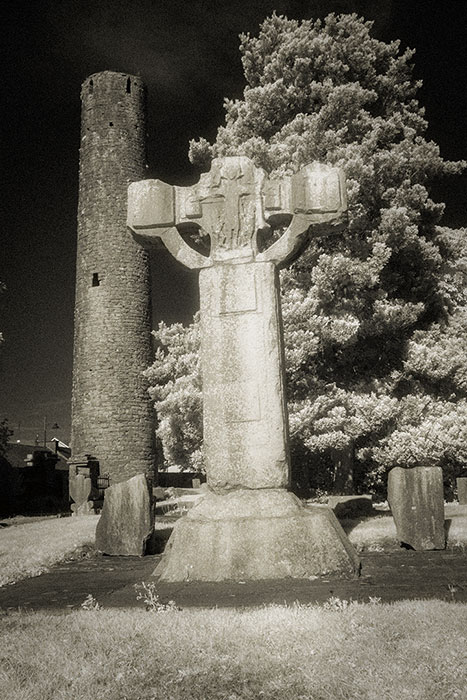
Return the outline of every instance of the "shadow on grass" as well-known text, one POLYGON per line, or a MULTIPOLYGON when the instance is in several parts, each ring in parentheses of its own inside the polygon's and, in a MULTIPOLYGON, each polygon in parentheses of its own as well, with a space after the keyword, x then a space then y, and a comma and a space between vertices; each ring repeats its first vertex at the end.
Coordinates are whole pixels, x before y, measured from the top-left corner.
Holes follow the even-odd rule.
POLYGON ((338 518, 341 525, 347 535, 354 529, 363 522, 367 522, 373 520, 379 520, 383 518, 392 518, 391 512, 386 512, 382 513, 377 511, 372 515, 362 515, 357 517, 347 518, 338 518))
POLYGON ((369 518, 363 516, 356 518, 351 518, 339 519, 339 522, 342 527, 347 535, 356 527, 362 522, 367 520, 369 518))
POLYGON ((146 544, 146 549, 145 554, 159 554, 164 552, 167 542, 171 535, 174 527, 168 524, 166 527, 160 527, 155 530, 149 539, 146 544))

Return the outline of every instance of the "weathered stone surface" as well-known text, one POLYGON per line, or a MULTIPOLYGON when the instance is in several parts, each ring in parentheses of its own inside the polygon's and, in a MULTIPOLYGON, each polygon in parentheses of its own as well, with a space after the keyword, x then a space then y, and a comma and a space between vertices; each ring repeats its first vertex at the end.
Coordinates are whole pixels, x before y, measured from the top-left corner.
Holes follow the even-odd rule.
POLYGON ((371 515, 373 511, 372 500, 372 495, 352 495, 342 496, 335 495, 328 498, 328 505, 334 512, 338 518, 348 518, 371 515))
POLYGON ((103 553, 111 555, 131 555, 142 556, 145 552, 145 545, 153 530, 153 517, 152 508, 147 481, 144 474, 139 474, 126 481, 109 487, 106 491, 102 513, 96 529, 96 548, 103 553))
POLYGON ((388 479, 388 500, 396 526, 399 541, 417 550, 445 549, 444 510, 443 480, 441 467, 416 467, 408 469, 396 467, 389 472, 388 479))
POLYGON ((155 506, 155 516, 173 512, 184 513, 195 506, 202 497, 203 495, 194 493, 189 495, 180 496, 157 502, 155 506))
POLYGON ((271 579, 288 577, 303 578, 329 573, 348 577, 358 575, 360 565, 358 557, 334 514, 329 508, 318 507, 305 509, 294 495, 282 489, 235 490, 223 495, 210 493, 176 523, 162 559, 154 573, 164 581, 200 580, 205 581, 271 579))
POLYGON ((279 488, 289 486, 289 461, 283 363, 279 309, 279 287, 275 265, 269 262, 233 265, 219 265, 201 270, 200 277, 204 442, 204 455, 207 468, 209 486, 214 489, 245 488, 279 488))
POLYGON ((199 183, 189 188, 174 187, 158 181, 135 183, 129 187, 128 224, 137 240, 148 246, 159 237, 177 260, 188 267, 200 269, 201 349, 203 392, 204 450, 209 494, 176 525, 159 571, 163 580, 208 580, 301 577, 332 571, 352 576, 358 568, 358 558, 330 509, 306 510, 286 489, 290 483, 290 467, 278 274, 277 268, 288 263, 304 247, 313 227, 320 231, 339 228, 346 219, 345 184, 341 170, 314 163, 292 176, 269 181, 265 172, 255 167, 252 161, 243 156, 214 159, 209 173, 202 174, 199 183), (194 224, 211 239, 210 256, 205 256, 188 246, 177 227, 190 231, 194 224), (281 237, 262 252, 257 241, 273 220, 291 223, 281 237))
POLYGON ((88 500, 91 494, 92 490, 91 478, 82 474, 79 474, 70 476, 69 485, 69 495, 73 502, 71 505, 72 512, 76 514, 86 514, 92 511, 92 504, 88 500))
POLYGON ((459 504, 463 505, 467 505, 467 477, 458 477, 456 480, 458 500, 459 504))
POLYGON ((99 463, 90 455, 76 455, 68 460, 69 474, 69 479, 68 483, 69 491, 69 496, 72 501, 71 508, 74 515, 84 515, 96 513, 95 507, 99 498, 99 491, 97 483, 99 472, 99 463))

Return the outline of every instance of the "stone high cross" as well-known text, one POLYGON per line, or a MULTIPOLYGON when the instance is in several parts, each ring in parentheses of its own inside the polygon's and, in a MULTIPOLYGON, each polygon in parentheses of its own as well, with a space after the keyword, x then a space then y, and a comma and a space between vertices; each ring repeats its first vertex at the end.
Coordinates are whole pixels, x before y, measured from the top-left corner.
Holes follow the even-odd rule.
POLYGON ((204 448, 208 484, 213 490, 236 488, 281 488, 289 485, 289 468, 286 409, 284 394, 282 337, 280 319, 278 268, 297 255, 312 226, 332 228, 342 223, 346 213, 345 188, 342 173, 333 168, 316 164, 307 166, 296 175, 272 181, 246 157, 230 157, 214 160, 211 170, 193 188, 174 187, 156 180, 132 184, 129 191, 129 224, 138 240, 146 244, 158 235, 175 258, 188 267, 201 269, 200 279, 204 436, 204 448), (268 217, 283 218, 291 218, 290 225, 280 239, 263 252, 258 252, 258 232, 268 228, 268 217), (212 241, 209 258, 197 252, 186 243, 178 231, 195 223, 212 241))
MULTIPOLYGON (((160 572, 169 581, 187 577, 214 580, 221 578, 251 578, 310 575, 310 553, 290 554, 288 563, 265 562, 257 550, 263 545, 251 545, 255 551, 237 558, 235 541, 244 538, 240 548, 245 547, 245 532, 240 535, 246 518, 256 522, 249 532, 264 532, 271 518, 296 518, 298 505, 287 489, 290 485, 290 468, 278 270, 299 255, 311 234, 337 230, 346 222, 346 197, 344 176, 340 170, 317 163, 305 166, 297 174, 272 180, 247 157, 235 156, 215 159, 210 170, 192 187, 177 187, 154 179, 135 183, 129 186, 128 224, 135 238, 145 246, 151 246, 160 238, 175 258, 187 267, 200 270, 201 338, 201 358, 203 389, 204 452, 209 493, 198 507, 190 511, 191 530, 182 534, 183 527, 176 528, 160 572), (210 253, 207 257, 188 245, 182 234, 196 229, 210 238, 210 253), (288 225, 280 238, 263 251, 258 248, 258 241, 273 225, 288 225), (216 541, 217 555, 210 544, 205 557, 200 557, 201 540, 206 538, 216 541), (189 549, 197 553, 197 561, 190 562, 189 549), (226 558, 225 547, 232 553, 226 558)), ((337 569, 356 571, 355 557, 347 552, 344 563, 330 565, 337 569)), ((277 531, 270 546, 283 535, 277 531)))

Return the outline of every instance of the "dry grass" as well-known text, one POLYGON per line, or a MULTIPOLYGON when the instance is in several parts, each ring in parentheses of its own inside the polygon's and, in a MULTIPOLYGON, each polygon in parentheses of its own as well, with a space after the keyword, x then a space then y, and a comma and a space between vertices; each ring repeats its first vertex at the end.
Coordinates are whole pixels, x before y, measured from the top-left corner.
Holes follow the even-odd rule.
POLYGON ((76 556, 85 548, 93 546, 98 516, 76 516, 65 518, 32 519, 32 523, 26 519, 16 519, 2 522, 10 523, 8 527, 0 527, 0 586, 41 574, 52 566, 68 557, 76 556))
POLYGON ((366 551, 378 551, 392 548, 399 545, 394 520, 390 514, 386 514, 362 519, 352 519, 342 520, 341 523, 348 536, 350 541, 359 552, 366 551))
POLYGON ((1 617, 3 632, 0 641, 0 697, 15 700, 86 700, 90 697, 112 700, 288 700, 430 700, 467 698, 467 605, 438 601, 408 601, 395 604, 364 605, 353 603, 341 611, 327 610, 313 606, 273 606, 241 612, 233 610, 193 610, 163 613, 119 610, 78 611, 61 615, 13 613, 1 617))

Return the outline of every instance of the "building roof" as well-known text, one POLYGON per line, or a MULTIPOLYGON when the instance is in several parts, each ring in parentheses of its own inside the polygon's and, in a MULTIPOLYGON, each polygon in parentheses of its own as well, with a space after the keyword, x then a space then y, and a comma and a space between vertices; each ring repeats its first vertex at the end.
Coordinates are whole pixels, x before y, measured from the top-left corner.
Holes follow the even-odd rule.
MULTIPOLYGON (((29 459, 29 455, 32 455, 37 452, 48 453, 52 456, 56 453, 48 447, 18 443, 9 443, 6 450, 5 459, 13 468, 25 468, 29 459)), ((56 464, 56 469, 64 469, 68 470, 68 466, 66 460, 59 454, 57 454, 58 460, 56 464)))

